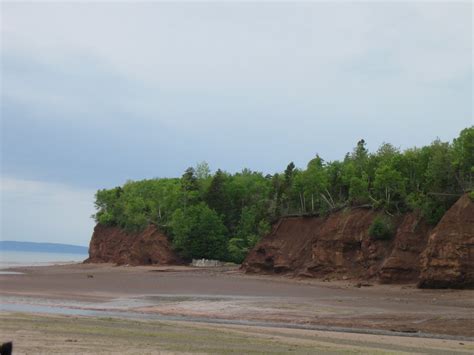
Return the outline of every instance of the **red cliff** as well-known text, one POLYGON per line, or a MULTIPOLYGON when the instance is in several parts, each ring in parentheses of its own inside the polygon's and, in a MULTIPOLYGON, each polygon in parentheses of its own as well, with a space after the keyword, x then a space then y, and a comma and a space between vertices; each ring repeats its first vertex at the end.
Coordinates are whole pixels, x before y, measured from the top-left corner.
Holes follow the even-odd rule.
POLYGON ((474 288, 474 203, 466 193, 448 210, 431 234, 429 238, 426 250, 423 252, 421 260, 421 272, 419 286, 423 288, 474 288))
POLYGON ((446 213, 434 230, 416 213, 405 214, 394 219, 396 229, 391 240, 380 240, 372 238, 369 234, 369 228, 379 212, 369 209, 348 209, 336 212, 324 217, 291 217, 283 218, 274 225, 272 232, 261 240, 249 253, 242 265, 244 271, 250 273, 283 273, 296 276, 316 277, 326 279, 368 279, 388 283, 419 282, 419 286, 428 288, 449 287, 470 288, 474 286, 474 204, 466 194, 459 199, 446 213))
POLYGON ((153 225, 148 226, 144 231, 137 233, 127 233, 118 227, 106 226, 98 224, 94 229, 89 248, 89 258, 84 262, 91 263, 115 263, 121 265, 125 264, 134 265, 157 265, 178 264, 182 262, 172 249, 167 237, 162 233, 153 225))

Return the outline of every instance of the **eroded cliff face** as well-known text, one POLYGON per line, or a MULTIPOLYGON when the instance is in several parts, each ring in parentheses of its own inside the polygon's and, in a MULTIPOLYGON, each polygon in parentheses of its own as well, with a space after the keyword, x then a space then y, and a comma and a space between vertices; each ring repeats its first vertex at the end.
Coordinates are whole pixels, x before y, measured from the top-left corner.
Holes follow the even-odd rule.
POLYGON ((369 236, 368 231, 371 224, 378 213, 370 209, 354 209, 338 211, 326 217, 298 217, 282 218, 274 227, 269 236, 263 238, 249 254, 242 265, 243 270, 247 272, 280 273, 288 273, 298 276, 330 278, 370 278, 376 276, 381 264, 390 251, 391 241, 375 240, 369 236))
POLYGON ((420 272, 420 256, 426 247, 429 235, 432 229, 420 215, 416 213, 409 213, 403 217, 398 227, 390 254, 384 261, 378 274, 380 282, 384 283, 407 282, 417 282, 420 272))
POLYGON ((296 217, 282 218, 273 228, 272 232, 261 240, 249 254, 242 265, 243 271, 251 273, 279 273, 327 279, 342 279, 377 280, 383 283, 419 283, 420 287, 474 287, 474 203, 465 194, 445 215, 434 230, 417 213, 411 213, 395 218, 396 232, 392 240, 377 240, 369 236, 369 229, 378 212, 368 209, 349 209, 336 212, 326 217, 296 217))
POLYGON ((303 269, 298 274, 314 277, 339 278, 372 278, 376 273, 380 265, 390 248, 390 241, 384 240, 376 240, 370 237, 368 231, 378 212, 368 209, 354 209, 350 210, 343 210, 332 214, 325 218, 319 230, 315 232, 311 249, 311 259, 306 262, 303 269))
POLYGON ((126 264, 133 265, 157 265, 180 264, 181 260, 172 249, 167 237, 162 233, 153 225, 148 226, 145 230, 139 233, 127 233, 117 227, 106 226, 98 224, 94 229, 89 248, 89 258, 84 262, 91 263, 114 263, 120 265, 126 264))
POLYGON ((272 228, 272 232, 261 240, 250 252, 241 266, 246 272, 257 273, 294 273, 299 271, 304 267, 306 262, 311 259, 312 245, 314 239, 315 231, 320 229, 323 219, 310 217, 287 217, 279 220, 272 228))
POLYGON ((421 259, 421 271, 419 287, 426 288, 474 288, 474 202, 465 194, 455 203, 443 217, 431 234, 429 238, 427 248, 423 253, 421 259))

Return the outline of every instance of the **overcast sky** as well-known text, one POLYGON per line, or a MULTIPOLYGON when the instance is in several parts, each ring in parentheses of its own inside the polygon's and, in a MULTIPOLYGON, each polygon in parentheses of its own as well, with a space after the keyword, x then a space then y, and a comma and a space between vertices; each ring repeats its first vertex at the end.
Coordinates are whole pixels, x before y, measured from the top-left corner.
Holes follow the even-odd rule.
POLYGON ((215 170, 219 168, 234 172, 246 167, 266 173, 282 171, 291 160, 301 167, 317 153, 327 160, 341 159, 363 137, 372 151, 385 141, 403 148, 428 144, 434 139, 452 140, 464 128, 473 124, 473 40, 471 3, 374 3, 152 3, 15 3, 1 2, 2 226, 2 239, 58 242, 87 245, 92 231, 93 195, 98 188, 113 187, 131 179, 180 176, 186 168, 204 160, 215 170))

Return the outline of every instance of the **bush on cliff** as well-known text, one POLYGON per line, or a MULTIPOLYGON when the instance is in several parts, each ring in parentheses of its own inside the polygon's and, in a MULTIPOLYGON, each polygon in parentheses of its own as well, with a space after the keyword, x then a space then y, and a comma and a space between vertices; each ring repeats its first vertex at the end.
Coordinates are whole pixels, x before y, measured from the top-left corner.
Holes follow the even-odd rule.
POLYGON ((384 216, 377 216, 374 220, 369 229, 369 235, 373 238, 379 240, 387 240, 392 238, 394 234, 394 228, 392 223, 388 217, 384 216))

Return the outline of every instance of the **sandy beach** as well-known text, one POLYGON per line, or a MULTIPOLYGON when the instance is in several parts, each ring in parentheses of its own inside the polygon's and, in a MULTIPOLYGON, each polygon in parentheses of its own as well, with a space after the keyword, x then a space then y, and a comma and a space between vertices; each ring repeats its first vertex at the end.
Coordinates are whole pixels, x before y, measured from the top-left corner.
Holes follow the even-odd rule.
MULTIPOLYGON (((44 347, 63 333, 54 331, 54 327, 63 322, 68 330, 59 343, 74 352, 78 343, 88 343, 89 335, 81 333, 79 324, 93 324, 105 338, 116 345, 112 335, 108 334, 109 322, 127 332, 145 332, 153 323, 165 324, 176 332, 183 331, 224 332, 236 337, 243 332, 253 333, 257 343, 271 337, 284 340, 275 342, 285 347, 296 342, 297 350, 304 353, 307 345, 300 337, 308 337, 310 343, 333 334, 330 349, 340 351, 349 350, 343 345, 349 339, 352 347, 363 349, 368 345, 376 353, 380 346, 380 339, 392 339, 381 348, 396 350, 397 336, 404 340, 402 344, 436 350, 442 343, 457 351, 474 350, 474 322, 473 318, 474 292, 457 290, 418 290, 413 285, 399 286, 360 284, 351 281, 327 282, 312 280, 299 280, 278 276, 256 276, 243 274, 235 267, 209 269, 182 267, 121 267, 105 264, 76 264, 13 269, 21 274, 0 275, 0 290, 2 309, 2 334, 28 350, 23 338, 30 331, 37 335, 38 351, 50 352, 44 347), (78 342, 66 342, 72 337, 78 342)), ((215 347, 207 352, 220 352, 216 337, 210 336, 215 347)), ((159 349, 179 352, 184 350, 168 345, 159 349)), ((136 341, 128 350, 139 349, 141 343, 136 341)), ((202 351, 189 345, 186 351, 202 351)), ((259 352, 266 352, 258 345, 259 352)))

